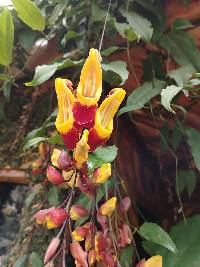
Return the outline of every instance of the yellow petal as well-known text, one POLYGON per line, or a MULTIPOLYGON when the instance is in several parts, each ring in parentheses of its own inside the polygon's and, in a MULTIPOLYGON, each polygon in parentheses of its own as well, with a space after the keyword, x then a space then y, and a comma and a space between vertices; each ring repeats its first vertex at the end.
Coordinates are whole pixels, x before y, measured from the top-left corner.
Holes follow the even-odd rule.
POLYGON ((102 215, 107 216, 111 216, 116 207, 117 198, 116 197, 112 197, 112 198, 106 201, 100 208, 102 215))
POLYGON ((89 132, 88 130, 84 130, 83 134, 81 138, 77 144, 75 149, 74 152, 74 158, 76 162, 76 166, 77 168, 81 168, 86 161, 87 161, 88 157, 89 145, 87 144, 88 140, 88 136, 89 132))
POLYGON ((107 97, 105 99, 102 103, 97 111, 95 119, 95 128, 97 132, 101 138, 107 138, 111 135, 113 128, 113 119, 115 115, 119 108, 119 107, 122 102, 124 98, 126 93, 124 89, 118 88, 116 88, 111 91, 111 94, 107 97))
POLYGON ((75 170, 71 170, 69 171, 62 171, 62 175, 64 179, 69 187, 73 188, 75 180, 76 177, 76 182, 75 187, 79 186, 78 185, 78 180, 80 176, 78 173, 78 176, 76 172, 73 171, 75 170))
POLYGON ((54 149, 52 154, 51 159, 52 165, 55 165, 53 166, 58 167, 58 162, 57 164, 58 160, 59 156, 60 156, 61 150, 57 149, 54 149))
POLYGON ((154 256, 152 257, 145 262, 145 267, 162 267, 162 256, 154 256))
POLYGON ((65 134, 72 128, 74 120, 73 118, 72 109, 73 104, 75 100, 73 94, 66 84, 66 80, 65 79, 57 78, 55 81, 55 85, 58 102, 58 113, 55 124, 57 129, 60 133, 65 134))
POLYGON ((96 104, 100 98, 102 91, 102 73, 100 61, 101 61, 99 51, 93 48, 91 49, 90 50, 89 55, 85 63, 81 72, 80 81, 77 90, 77 97, 78 101, 84 105, 88 105, 88 106, 96 104))
POLYGON ((73 206, 70 210, 70 216, 72 220, 76 220, 80 218, 80 217, 75 211, 73 208, 73 206))
POLYGON ((95 183, 99 184, 104 183, 106 182, 111 175, 111 164, 109 163, 105 163, 107 164, 103 164, 97 171, 97 174, 95 178, 95 183))
POLYGON ((52 229, 57 227, 58 226, 54 224, 49 217, 46 217, 46 224, 48 229, 52 229))
POLYGON ((72 233, 73 238, 78 242, 85 240, 84 239, 84 237, 78 235, 77 231, 75 229, 72 233))

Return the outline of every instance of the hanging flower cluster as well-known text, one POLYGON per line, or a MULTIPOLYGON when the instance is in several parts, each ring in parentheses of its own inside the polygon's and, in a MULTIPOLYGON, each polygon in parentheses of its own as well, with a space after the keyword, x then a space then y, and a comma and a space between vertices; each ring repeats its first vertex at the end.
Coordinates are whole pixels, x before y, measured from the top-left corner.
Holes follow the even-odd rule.
POLYGON ((118 201, 116 196, 111 196, 107 189, 106 184, 111 174, 111 164, 108 162, 103 163, 99 168, 94 169, 93 173, 89 173, 88 168, 88 155, 98 147, 104 145, 109 138, 113 130, 113 118, 117 111, 125 96, 125 91, 120 88, 114 88, 98 107, 98 102, 102 93, 102 79, 101 58, 99 52, 92 48, 81 72, 80 81, 75 91, 70 80, 58 78, 55 81, 55 86, 58 102, 58 113, 55 124, 63 139, 66 150, 54 149, 51 158, 51 162, 47 169, 47 178, 49 182, 55 185, 66 184, 69 188, 67 197, 59 207, 53 207, 39 211, 34 216, 38 224, 43 224, 49 229, 61 227, 59 233, 51 241, 44 257, 44 264, 53 266, 56 259, 60 258, 60 266, 65 267, 65 257, 66 253, 70 252, 75 261, 76 267, 86 267, 93 266, 98 262, 108 267, 115 267, 119 266, 119 257, 122 250, 133 242, 132 232, 126 219, 128 210, 131 204, 128 196, 118 201), (81 192, 91 199, 92 206, 88 209, 81 204, 72 204, 79 192, 81 192), (99 201, 97 198, 98 191, 103 183, 106 189, 105 196, 99 201), (81 218, 83 223, 77 223, 81 218))

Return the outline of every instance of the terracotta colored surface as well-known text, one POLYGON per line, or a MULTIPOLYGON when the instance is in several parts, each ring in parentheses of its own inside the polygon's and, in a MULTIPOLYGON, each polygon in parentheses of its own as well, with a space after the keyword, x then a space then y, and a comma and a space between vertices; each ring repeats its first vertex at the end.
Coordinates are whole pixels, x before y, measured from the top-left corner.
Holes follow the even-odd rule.
POLYGON ((20 184, 28 184, 30 183, 30 179, 29 181, 27 174, 24 170, 12 169, 0 169, 0 183, 3 182, 13 183, 20 184))

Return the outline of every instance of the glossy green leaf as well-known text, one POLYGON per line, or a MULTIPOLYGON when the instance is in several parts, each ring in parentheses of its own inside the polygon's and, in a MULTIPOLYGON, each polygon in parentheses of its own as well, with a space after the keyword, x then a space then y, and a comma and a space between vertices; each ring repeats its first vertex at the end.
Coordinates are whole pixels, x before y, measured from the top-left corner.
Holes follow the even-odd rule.
POLYGON ((101 55, 106 57, 113 53, 120 48, 117 46, 112 46, 106 49, 101 52, 101 55))
POLYGON ((51 17, 49 19, 50 24, 55 24, 59 17, 59 15, 60 17, 62 13, 66 7, 68 3, 68 0, 60 0, 62 1, 58 1, 60 2, 56 5, 55 6, 52 13, 51 17))
POLYGON ((94 155, 98 158, 101 159, 106 162, 111 162, 116 158, 117 154, 117 150, 118 150, 116 146, 114 144, 113 146, 99 147, 94 151, 94 155))
POLYGON ((43 65, 36 67, 35 72, 35 74, 33 80, 30 82, 25 83, 26 86, 36 86, 41 84, 46 81, 53 76, 56 71, 59 65, 60 66, 64 63, 55 63, 51 65, 43 65))
POLYGON ((124 9, 121 9, 121 12, 122 14, 127 20, 130 25, 139 37, 145 41, 150 41, 153 33, 153 30, 151 22, 142 16, 137 13, 132 11, 128 11, 124 9))
POLYGON ((178 86, 182 87, 186 85, 188 83, 189 77, 190 79, 192 75, 195 71, 195 69, 190 65, 186 65, 184 66, 183 66, 177 69, 169 71, 167 75, 171 78, 175 80, 178 86))
POLYGON ((172 253, 167 249, 163 247, 157 245, 150 242, 147 242, 144 247, 147 252, 151 255, 159 255, 163 256, 163 267, 199 267, 200 257, 200 244, 199 240, 200 236, 200 216, 198 215, 192 218, 188 218, 186 224, 183 222, 177 225, 173 226, 170 232, 170 235, 174 241, 178 250, 178 254, 176 255, 172 253))
POLYGON ((11 14, 9 10, 6 7, 0 15, 0 64, 3 65, 9 65, 12 61, 12 54, 14 39, 14 27, 11 14))
POLYGON ((43 261, 40 255, 36 252, 32 252, 30 255, 29 259, 31 264, 31 267, 43 267, 44 265, 43 266, 43 261))
POLYGON ((133 245, 129 245, 123 249, 122 250, 121 254, 120 255, 119 262, 120 260, 120 266, 123 267, 132 266, 133 255, 134 249, 133 250, 133 245))
POLYGON ((127 69, 127 65, 126 62, 122 61, 118 60, 120 61, 115 61, 107 63, 108 64, 104 63, 102 64, 102 68, 104 71, 105 72, 113 72, 118 75, 121 81, 121 84, 124 84, 128 78, 129 73, 127 69))
POLYGON ((146 222, 140 227, 139 232, 139 234, 145 239, 152 242, 160 245, 165 247, 170 251, 173 253, 177 254, 177 250, 176 246, 171 238, 168 234, 168 233, 163 230, 160 226, 154 223, 150 223, 146 222))
POLYGON ((26 150, 30 148, 31 147, 35 147, 40 143, 45 141, 47 139, 44 137, 36 137, 31 139, 24 145, 23 149, 26 150))
POLYGON ((169 111, 175 114, 175 113, 172 109, 170 105, 172 100, 182 89, 182 87, 174 86, 176 85, 170 85, 172 86, 167 86, 166 88, 162 90, 161 95, 161 102, 164 107, 169 111))
POLYGON ((64 143, 62 138, 60 134, 58 132, 57 134, 51 137, 45 139, 47 140, 44 140, 51 144, 63 145, 64 147, 64 143))
POLYGON ((12 0, 12 1, 14 8, 17 12, 20 19, 26 24, 34 30, 43 31, 45 27, 45 20, 40 10, 35 3, 30 0, 12 0))
POLYGON ((20 257, 14 262, 13 267, 27 267, 27 255, 25 255, 20 257))
POLYGON ((178 32, 173 32, 163 35, 162 39, 160 41, 160 46, 166 49, 173 58, 178 64, 183 66, 188 65, 186 66, 190 65, 196 69, 196 71, 200 71, 200 51, 198 50, 194 41, 186 32, 182 31, 176 31, 178 32))
POLYGON ((186 187, 189 196, 191 196, 191 195, 193 192, 194 191, 197 180, 196 177, 195 172, 191 170, 187 171, 182 171, 178 172, 178 182, 179 194, 180 192, 181 194, 186 187))
POLYGON ((30 52, 31 48, 32 48, 35 41, 37 37, 37 32, 35 31, 30 31, 30 29, 26 29, 28 30, 22 30, 24 31, 20 32, 18 37, 19 39, 19 41, 22 47, 28 52, 30 52))
POLYGON ((175 31, 181 30, 193 27, 192 23, 189 21, 185 19, 179 18, 177 18, 174 22, 172 26, 172 30, 175 31))
POLYGON ((95 168, 100 167, 103 163, 104 165, 105 161, 103 159, 99 158, 93 153, 89 153, 87 164, 88 166, 88 171, 90 175, 94 170, 95 168))
POLYGON ((106 11, 102 9, 97 5, 94 3, 92 3, 91 14, 91 22, 101 21, 103 22, 106 16, 106 11))
POLYGON ((120 110, 118 113, 118 116, 124 113, 138 109, 139 109, 143 108, 145 104, 149 102, 151 98, 152 98, 159 94, 164 87, 166 83, 164 81, 158 80, 154 80, 154 82, 147 82, 140 86, 129 95, 126 105, 122 108, 120 110))
POLYGON ((187 137, 187 141, 190 147, 193 158, 194 158, 195 164, 198 170, 200 171, 200 132, 195 129, 191 128, 188 128, 186 131, 187 137))

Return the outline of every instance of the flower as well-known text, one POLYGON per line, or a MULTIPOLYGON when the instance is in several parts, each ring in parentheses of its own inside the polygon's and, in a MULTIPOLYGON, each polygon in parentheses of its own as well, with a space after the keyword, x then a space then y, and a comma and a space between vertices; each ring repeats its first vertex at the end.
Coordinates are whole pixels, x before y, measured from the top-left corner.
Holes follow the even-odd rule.
POLYGON ((88 134, 89 134, 88 130, 84 130, 83 134, 81 138, 77 144, 75 149, 74 152, 74 159, 76 162, 76 166, 79 170, 87 160, 88 158, 89 145, 87 144, 88 140, 88 134))
POLYGON ((82 217, 84 217, 88 215, 89 213, 89 211, 80 205, 73 205, 70 210, 70 215, 72 220, 76 220, 82 217))
POLYGON ((127 212, 131 205, 131 202, 129 197, 125 197, 120 201, 119 206, 120 211, 124 213, 127 212))
POLYGON ((73 188, 74 186, 77 187, 78 185, 78 180, 80 176, 78 173, 73 170, 69 170, 71 171, 62 171, 62 175, 65 181, 69 187, 73 188), (76 182, 75 184, 75 180, 76 178, 76 182))
POLYGON ((44 258, 44 264, 48 263, 54 256, 56 253, 60 244, 60 239, 57 237, 56 237, 52 239, 46 251, 44 258))
POLYGON ((54 149, 51 157, 51 161, 52 165, 58 168, 58 159, 61 153, 61 150, 57 149, 54 149))
POLYGON ((96 261, 96 253, 94 249, 93 249, 89 251, 88 256, 88 260, 89 266, 93 266, 96 261))
POLYGON ((58 185, 64 183, 64 178, 62 176, 53 166, 49 165, 48 164, 47 171, 47 179, 52 183, 58 185))
POLYGON ((57 129, 61 134, 62 135, 65 146, 69 149, 73 149, 75 146, 78 140, 78 132, 74 126, 74 119, 72 111, 73 103, 74 105, 75 98, 72 92, 67 86, 66 81, 65 79, 57 78, 55 81, 55 85, 58 102, 58 113, 55 124, 57 129))
POLYGON ((101 205, 100 210, 101 214, 105 216, 111 216, 116 207, 117 198, 116 197, 112 197, 103 204, 101 205))
POLYGON ((111 134, 113 130, 113 118, 125 96, 125 92, 123 89, 119 88, 114 88, 116 89, 111 90, 109 95, 107 96, 98 109, 95 116, 95 124, 93 128, 89 130, 88 144, 89 144, 91 152, 92 151, 94 151, 98 146, 103 144, 107 141, 111 134))
POLYGON ((81 242, 79 241, 83 241, 88 234, 89 232, 89 228, 85 226, 77 226, 76 228, 72 233, 72 235, 75 240, 76 241, 81 242))
MULTIPOLYGON (((70 244, 70 251, 72 255, 76 262, 77 263, 78 263, 78 266, 84 267, 88 267, 87 258, 87 253, 83 251, 83 250, 79 243, 78 242, 74 242, 70 244)), ((77 264, 75 265, 77 266, 77 264)))
POLYGON ((128 225, 124 223, 121 228, 122 229, 119 229, 120 236, 118 237, 120 237, 119 240, 119 245, 120 247, 124 247, 129 244, 131 244, 132 240, 133 240, 133 236, 130 228, 128 225))
POLYGON ((65 220, 68 216, 68 213, 62 208, 58 208, 52 207, 52 208, 41 210, 38 212, 33 216, 36 220, 38 224, 42 224, 46 225, 48 229, 50 229, 55 228, 63 224, 65 220))
POLYGON ((99 168, 97 168, 94 172, 93 176, 95 183, 99 184, 104 183, 106 182, 111 175, 111 165, 110 163, 106 163, 104 164, 99 168))

